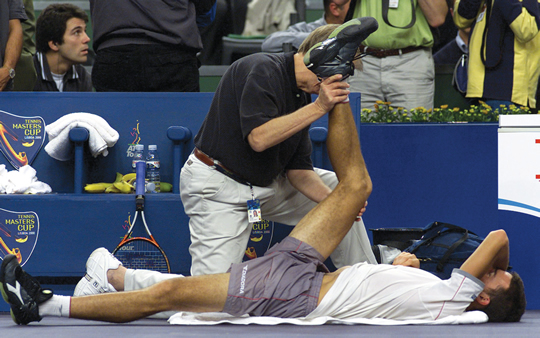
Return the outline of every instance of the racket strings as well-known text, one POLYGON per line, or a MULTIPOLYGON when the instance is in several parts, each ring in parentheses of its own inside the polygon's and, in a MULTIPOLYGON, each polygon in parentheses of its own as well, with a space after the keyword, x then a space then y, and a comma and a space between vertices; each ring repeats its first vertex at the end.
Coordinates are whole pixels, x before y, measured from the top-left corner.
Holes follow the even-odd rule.
POLYGON ((126 268, 137 269, 146 269, 166 273, 170 273, 170 267, 167 258, 162 250, 146 238, 133 238, 117 248, 115 255, 122 263, 126 268))

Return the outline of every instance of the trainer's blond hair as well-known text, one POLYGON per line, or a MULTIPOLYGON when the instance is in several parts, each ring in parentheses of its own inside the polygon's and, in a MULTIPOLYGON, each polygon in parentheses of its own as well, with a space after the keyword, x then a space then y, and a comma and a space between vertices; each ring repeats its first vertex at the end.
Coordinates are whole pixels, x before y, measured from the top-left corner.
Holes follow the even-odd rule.
POLYGON ((340 25, 337 24, 329 24, 319 27, 309 34, 309 35, 302 43, 299 48, 298 53, 304 55, 316 44, 323 41, 327 39, 330 34, 340 25))

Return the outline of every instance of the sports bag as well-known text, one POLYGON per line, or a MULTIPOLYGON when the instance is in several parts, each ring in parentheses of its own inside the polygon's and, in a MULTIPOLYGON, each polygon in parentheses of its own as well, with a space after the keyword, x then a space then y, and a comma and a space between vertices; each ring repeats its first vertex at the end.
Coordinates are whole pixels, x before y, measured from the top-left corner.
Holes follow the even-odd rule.
POLYGON ((420 261, 420 268, 430 272, 442 279, 449 279, 453 269, 461 266, 465 261, 476 249, 484 239, 473 232, 461 227, 447 223, 437 222, 433 222, 424 228, 425 232, 423 236, 403 251, 415 254, 420 261))

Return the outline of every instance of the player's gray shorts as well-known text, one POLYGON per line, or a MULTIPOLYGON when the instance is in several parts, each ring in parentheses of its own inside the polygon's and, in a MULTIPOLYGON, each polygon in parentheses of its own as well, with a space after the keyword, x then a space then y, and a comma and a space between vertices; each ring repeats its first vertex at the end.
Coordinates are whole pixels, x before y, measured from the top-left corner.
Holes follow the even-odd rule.
POLYGON ((228 295, 223 311, 235 316, 246 314, 253 316, 272 316, 286 318, 305 317, 316 308, 323 277, 328 270, 322 262, 323 258, 314 248, 292 237, 286 237, 282 242, 275 245, 266 252, 264 256, 243 263, 231 265, 228 295))

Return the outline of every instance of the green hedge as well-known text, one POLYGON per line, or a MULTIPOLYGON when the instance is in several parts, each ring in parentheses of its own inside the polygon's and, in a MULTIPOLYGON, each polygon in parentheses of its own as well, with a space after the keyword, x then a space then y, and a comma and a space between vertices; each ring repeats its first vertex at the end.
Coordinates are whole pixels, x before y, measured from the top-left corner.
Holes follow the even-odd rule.
POLYGON ((457 107, 451 108, 447 105, 442 105, 440 108, 428 109, 421 107, 409 110, 400 107, 396 108, 392 107, 390 102, 377 101, 373 110, 369 109, 362 109, 361 114, 361 121, 364 123, 400 123, 423 122, 497 122, 499 115, 514 114, 530 114, 532 113, 528 107, 518 107, 513 105, 507 106, 502 105, 494 110, 488 105, 481 101, 479 105, 472 105, 467 109, 462 109, 457 107))

